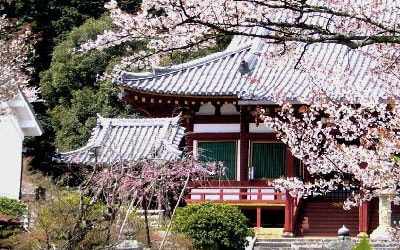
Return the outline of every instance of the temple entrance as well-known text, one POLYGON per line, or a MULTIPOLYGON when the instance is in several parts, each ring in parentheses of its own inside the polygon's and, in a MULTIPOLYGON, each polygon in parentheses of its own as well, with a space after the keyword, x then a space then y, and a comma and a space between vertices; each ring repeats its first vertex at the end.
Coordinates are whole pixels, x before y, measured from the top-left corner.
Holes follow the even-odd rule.
MULTIPOLYGON (((284 210, 281 209, 277 210, 269 208, 267 209, 261 209, 261 212, 259 220, 260 220, 260 226, 266 228, 282 228, 284 225, 285 218, 284 217, 284 210)), ((255 208, 250 208, 246 209, 242 209, 242 213, 247 217, 249 221, 248 223, 249 227, 257 227, 257 209, 255 208)))

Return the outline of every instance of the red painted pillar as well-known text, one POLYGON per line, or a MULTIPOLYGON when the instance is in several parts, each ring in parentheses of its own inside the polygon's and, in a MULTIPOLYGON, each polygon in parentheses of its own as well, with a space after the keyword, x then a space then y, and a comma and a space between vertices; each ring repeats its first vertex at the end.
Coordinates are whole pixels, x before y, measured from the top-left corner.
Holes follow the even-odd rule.
POLYGON ((294 223, 294 212, 293 214, 294 208, 293 210, 294 204, 294 198, 293 198, 287 193, 287 199, 285 209, 285 221, 284 226, 283 237, 293 237, 294 235, 295 224, 294 223))
POLYGON ((257 207, 256 210, 256 227, 261 227, 261 207, 257 207))
POLYGON ((358 236, 361 237, 367 236, 367 234, 369 226, 368 220, 368 216, 370 209, 370 202, 368 201, 361 201, 361 203, 359 207, 359 232, 358 236))
POLYGON ((295 159, 293 155, 292 155, 288 146, 286 146, 286 176, 289 177, 294 177, 295 175, 295 159))
POLYGON ((249 125, 248 118, 250 114, 247 110, 247 106, 241 106, 240 109, 240 164, 240 179, 238 179, 242 182, 248 181, 248 164, 249 156, 248 152, 249 148, 249 138, 248 140, 249 125))
POLYGON ((186 128, 186 132, 188 132, 190 133, 186 133, 186 145, 189 152, 191 152, 193 149, 193 139, 190 135, 194 128, 194 122, 193 117, 194 115, 192 111, 191 113, 187 113, 183 114, 182 125, 186 128))
MULTIPOLYGON (((294 205, 294 200, 295 199, 290 196, 289 192, 286 192, 286 197, 285 216, 285 220, 283 236, 286 237, 290 237, 294 236, 295 225, 294 222, 295 218, 294 217, 294 209, 295 203, 294 205)), ((286 147, 286 176, 289 177, 294 177, 295 175, 295 160, 288 147, 286 147)))

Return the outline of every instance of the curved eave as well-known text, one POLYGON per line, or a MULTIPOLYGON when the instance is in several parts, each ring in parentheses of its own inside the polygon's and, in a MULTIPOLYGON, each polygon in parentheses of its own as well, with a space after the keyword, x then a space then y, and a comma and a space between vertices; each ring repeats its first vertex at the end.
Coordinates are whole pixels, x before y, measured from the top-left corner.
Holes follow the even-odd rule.
POLYGON ((198 95, 188 94, 179 94, 165 93, 161 93, 149 91, 140 90, 128 87, 122 86, 118 86, 122 93, 122 97, 129 93, 132 93, 132 95, 138 95, 136 96, 143 95, 152 96, 162 98, 171 98, 198 99, 210 98, 213 99, 238 99, 238 93, 235 93, 223 95, 219 95, 213 94, 215 95, 205 94, 198 95))

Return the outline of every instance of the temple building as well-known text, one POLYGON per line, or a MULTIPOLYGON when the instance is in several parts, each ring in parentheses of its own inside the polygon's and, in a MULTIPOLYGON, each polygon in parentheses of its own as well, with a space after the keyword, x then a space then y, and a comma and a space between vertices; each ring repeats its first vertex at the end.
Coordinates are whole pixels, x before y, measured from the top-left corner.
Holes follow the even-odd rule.
MULTIPOLYGON (((149 130, 137 134, 122 130, 129 126, 138 126, 139 120, 125 120, 122 124, 117 120, 99 118, 99 124, 87 147, 63 154, 63 161, 86 163, 94 163, 94 157, 87 158, 88 149, 96 147, 113 148, 129 160, 136 160, 134 150, 156 149, 159 141, 166 141, 164 155, 172 157, 177 151, 177 145, 183 140, 188 151, 200 159, 222 161, 227 168, 226 173, 218 177, 213 176, 205 186, 192 186, 186 199, 188 203, 209 200, 216 202, 226 201, 239 207, 250 221, 252 227, 281 228, 283 236, 336 236, 338 229, 344 225, 350 229, 351 237, 363 233, 370 233, 378 226, 378 202, 374 200, 359 207, 349 210, 342 210, 343 202, 348 194, 344 191, 331 192, 328 196, 310 197, 306 199, 293 198, 286 191, 279 191, 268 184, 269 180, 281 177, 294 177, 307 178, 307 171, 299 160, 295 158, 285 144, 277 139, 275 131, 264 124, 258 117, 261 108, 272 115, 281 109, 274 98, 277 94, 292 103, 300 110, 304 107, 298 100, 303 97, 309 97, 313 94, 312 87, 304 73, 296 69, 297 60, 290 60, 282 64, 274 64, 259 55, 268 50, 269 45, 257 38, 235 36, 226 50, 184 63, 167 67, 153 66, 151 71, 138 73, 125 71, 115 82, 121 93, 121 97, 145 117, 143 124, 157 124, 150 119, 154 119, 168 127, 160 128, 159 138, 149 130), (150 142, 138 148, 125 148, 120 142, 134 141, 132 145, 146 140, 150 142), (179 126, 186 129, 183 133, 179 126), (179 116, 181 121, 175 120, 179 116)), ((346 56, 354 66, 353 70, 360 76, 356 80, 358 84, 367 86, 369 78, 363 76, 368 63, 359 53, 339 44, 314 44, 307 49, 316 57, 328 64, 337 64, 336 58, 346 56)), ((110 158, 110 153, 104 152, 98 155, 97 161, 110 158)), ((393 207, 393 214, 400 214, 400 209, 393 207)))

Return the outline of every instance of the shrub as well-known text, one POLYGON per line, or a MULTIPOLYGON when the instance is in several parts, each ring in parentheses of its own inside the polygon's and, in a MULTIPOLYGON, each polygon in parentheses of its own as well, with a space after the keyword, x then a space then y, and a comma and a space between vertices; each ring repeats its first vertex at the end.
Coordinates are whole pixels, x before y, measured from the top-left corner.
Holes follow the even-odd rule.
POLYGON ((367 238, 365 237, 363 237, 359 243, 351 249, 354 250, 372 250, 372 248, 367 238))
MULTIPOLYGON (((5 197, 0 197, 0 214, 4 215, 12 219, 20 220, 22 216, 27 213, 27 209, 26 205, 22 202, 18 200, 5 197)), ((9 239, 13 236, 17 234, 22 232, 22 227, 19 225, 0 225, 0 248, 11 248, 10 245, 9 239)))
POLYGON ((192 240, 196 248, 203 249, 242 249, 247 243, 246 237, 254 235, 254 232, 247 227, 247 219, 240 211, 237 207, 225 203, 221 204, 216 204, 212 202, 203 202, 186 206, 178 209, 173 222, 173 231, 184 234, 187 237, 192 240))
POLYGON ((26 205, 22 202, 18 200, 5 197, 0 197, 0 214, 2 214, 10 217, 15 219, 19 219, 21 216, 27 213, 27 209, 26 205))

